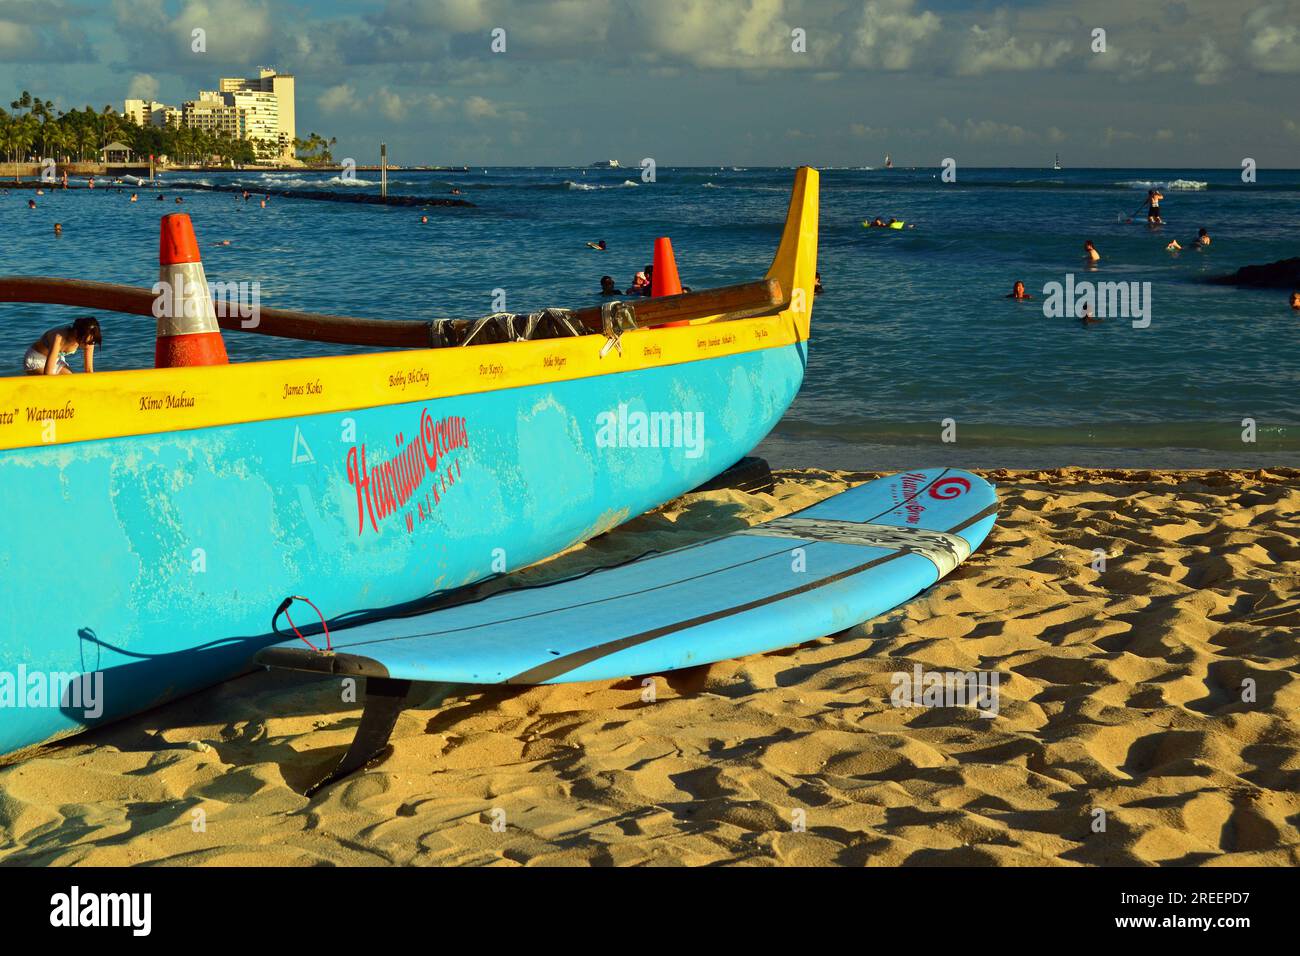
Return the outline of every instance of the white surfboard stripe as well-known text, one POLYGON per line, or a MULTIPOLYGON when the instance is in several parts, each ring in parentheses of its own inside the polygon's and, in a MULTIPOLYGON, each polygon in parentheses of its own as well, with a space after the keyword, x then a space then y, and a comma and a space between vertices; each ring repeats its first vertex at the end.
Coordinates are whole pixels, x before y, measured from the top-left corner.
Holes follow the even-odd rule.
POLYGON ((943 577, 970 555, 970 544, 958 535, 925 529, 847 521, 788 517, 771 520, 740 534, 821 541, 916 553, 928 558, 937 568, 939 577, 943 577))

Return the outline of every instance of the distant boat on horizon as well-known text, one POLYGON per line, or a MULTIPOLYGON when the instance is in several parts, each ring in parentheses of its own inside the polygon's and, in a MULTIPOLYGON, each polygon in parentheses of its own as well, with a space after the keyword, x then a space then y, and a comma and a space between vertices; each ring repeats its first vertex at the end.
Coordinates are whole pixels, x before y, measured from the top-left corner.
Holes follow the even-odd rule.
POLYGON ((597 161, 591 164, 591 168, 597 168, 614 169, 621 168, 620 162, 616 159, 609 160, 605 160, 597 161))
POLYGON ((893 167, 892 159, 890 155, 886 153, 884 165, 884 168, 888 169, 892 169, 893 167))
POLYGON ((1056 153, 1053 169, 1058 171, 1062 169, 1059 158, 1059 153, 1056 153))

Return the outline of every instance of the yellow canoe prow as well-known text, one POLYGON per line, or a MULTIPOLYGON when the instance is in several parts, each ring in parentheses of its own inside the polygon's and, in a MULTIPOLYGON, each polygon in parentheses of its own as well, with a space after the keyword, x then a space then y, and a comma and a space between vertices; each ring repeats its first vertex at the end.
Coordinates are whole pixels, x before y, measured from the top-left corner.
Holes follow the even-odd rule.
POLYGON ((819 217, 819 172, 805 165, 797 170, 780 245, 766 278, 779 280, 788 304, 782 314, 794 320, 798 340, 806 340, 809 336, 817 262, 819 217))

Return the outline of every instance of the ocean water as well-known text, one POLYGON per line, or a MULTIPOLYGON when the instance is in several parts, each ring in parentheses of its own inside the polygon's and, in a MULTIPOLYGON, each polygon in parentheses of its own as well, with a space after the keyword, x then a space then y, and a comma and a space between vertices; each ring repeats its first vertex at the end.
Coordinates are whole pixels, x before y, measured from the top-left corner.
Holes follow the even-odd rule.
MULTIPOLYGON (((776 465, 883 469, 938 464, 978 467, 1133 466, 1137 467, 1300 466, 1300 314, 1288 308, 1288 290, 1249 290, 1206 284, 1211 275, 1300 254, 1300 171, 1261 171, 1249 186, 1235 170, 959 169, 957 183, 943 183, 937 169, 863 169, 823 169, 819 266, 826 291, 816 300, 807 382, 794 406, 760 450, 776 465), (1091 324, 1043 315, 1043 287, 1069 275, 1080 281, 1149 283, 1150 325, 1137 329, 1127 317, 1091 324), (1151 229, 1140 210, 1150 185, 1163 187, 1165 226, 1151 229), (1188 245, 1202 226, 1215 240, 1207 251, 1165 252, 1170 237, 1188 245), (863 218, 904 218, 914 229, 862 229, 863 218), (1095 271, 1085 268, 1081 246, 1092 238, 1103 257, 1095 271), (1007 301, 1013 280, 1023 279, 1035 301, 1007 301), (1243 441, 1246 419, 1253 422, 1255 441, 1243 441)), ((183 182, 378 192, 368 173, 348 184, 334 174, 278 173, 169 174, 158 202, 154 190, 81 189, 46 193, 0 190, 0 274, 52 275, 149 285, 156 279, 158 217, 180 209, 193 217, 210 280, 259 282, 262 304, 392 319, 478 316, 492 311, 493 289, 505 289, 509 310, 594 305, 602 273, 624 286, 647 263, 655 236, 671 235, 683 281, 695 289, 759 279, 777 246, 793 170, 726 168, 659 169, 655 184, 640 183, 639 171, 574 168, 474 169, 464 173, 392 172, 391 194, 445 197, 454 184, 477 208, 421 210, 274 198, 264 210, 233 195, 184 189, 183 182), (603 254, 584 247, 597 238, 609 243, 603 254)), ((41 331, 82 311, 0 303, 0 361, 17 374, 25 348, 41 331)), ((108 340, 97 360, 101 369, 152 365, 152 319, 102 314, 108 340)), ((342 352, 346 349, 227 332, 232 361, 342 352)))

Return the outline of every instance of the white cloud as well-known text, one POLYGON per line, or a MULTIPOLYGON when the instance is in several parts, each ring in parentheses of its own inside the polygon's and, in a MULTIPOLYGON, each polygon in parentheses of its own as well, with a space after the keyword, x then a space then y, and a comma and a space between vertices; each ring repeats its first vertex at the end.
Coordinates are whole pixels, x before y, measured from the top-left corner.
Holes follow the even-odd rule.
POLYGON ((317 97, 316 103, 322 111, 330 114, 354 110, 356 107, 357 99, 355 87, 345 83, 329 87, 317 97))
POLYGON ((991 27, 985 27, 975 24, 968 29, 959 48, 954 65, 957 75, 976 75, 997 71, 1020 71, 1053 68, 1071 51, 1072 41, 1066 38, 1060 38, 1047 42, 1021 39, 1013 34, 1005 16, 999 15, 991 27))
POLYGON ((159 81, 151 75, 142 73, 136 73, 132 77, 128 87, 127 98, 136 98, 148 101, 157 99, 159 92, 159 81))
POLYGON ((1246 18, 1243 29, 1247 36, 1246 49, 1252 64, 1258 69, 1265 72, 1300 72, 1300 4, 1291 3, 1284 9, 1271 5, 1255 10, 1246 18))
POLYGON ((1018 125, 1001 123, 989 120, 977 121, 967 118, 960 127, 945 118, 941 118, 936 125, 939 132, 946 137, 958 137, 967 142, 985 144, 1001 144, 1022 145, 1026 143, 1042 141, 1043 137, 1018 125))
POLYGON ((1220 51, 1216 43, 1210 37, 1203 37, 1200 46, 1193 56, 1192 69, 1195 79, 1198 84, 1206 85, 1216 83, 1224 72, 1230 67, 1230 60, 1220 51))
POLYGON ((889 130, 885 128, 872 127, 861 123, 852 123, 849 128, 852 135, 859 138, 872 139, 882 139, 889 134, 889 130))
POLYGON ((401 96, 385 87, 381 87, 374 95, 374 101, 382 115, 395 122, 399 122, 406 116, 407 108, 401 96))
POLYGON ((465 114, 472 119, 493 119, 499 117, 499 111, 496 105, 481 96, 471 96, 465 100, 464 105, 465 114))
POLYGON ((386 86, 382 86, 367 95, 361 95, 353 85, 345 83, 330 87, 316 98, 317 105, 325 114, 356 114, 377 112, 390 121, 400 122, 413 114, 429 114, 441 112, 450 101, 431 93, 414 93, 405 95, 386 86))
POLYGON ((941 18, 929 11, 916 12, 914 0, 870 0, 863 8, 860 24, 852 35, 852 44, 849 60, 855 65, 869 69, 904 70, 911 66, 920 48, 937 34, 941 26, 941 18))

